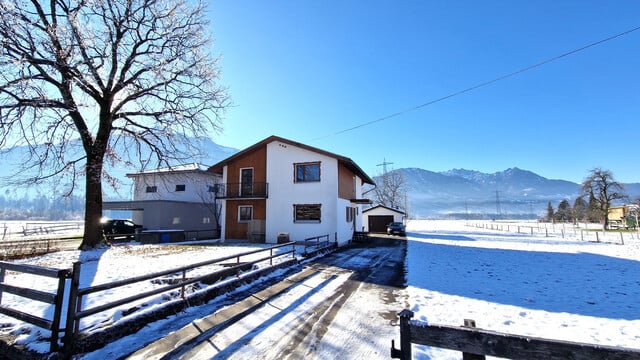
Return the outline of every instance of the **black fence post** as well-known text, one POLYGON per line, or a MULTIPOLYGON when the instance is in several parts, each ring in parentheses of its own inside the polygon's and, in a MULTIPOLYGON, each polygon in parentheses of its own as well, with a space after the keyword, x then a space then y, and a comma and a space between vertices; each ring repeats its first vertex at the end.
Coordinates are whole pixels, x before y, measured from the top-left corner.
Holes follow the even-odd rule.
POLYGON ((408 360, 412 359, 412 347, 410 327, 409 321, 413 318, 414 314, 411 310, 403 309, 398 315, 400 318, 400 349, 396 349, 394 340, 392 340, 391 354, 390 354, 392 358, 404 360, 408 360))
POLYGON ((78 300, 78 293, 80 282, 81 262, 74 262, 71 277, 68 304, 68 309, 66 319, 65 335, 63 343, 64 347, 63 350, 66 355, 70 356, 73 350, 73 345, 76 333, 76 316, 78 300))
MULTIPOLYGON (((463 360, 484 360, 487 358, 483 355, 480 355, 471 353, 463 352, 463 360)), ((469 319, 464 319, 464 324, 463 326, 467 328, 476 328, 476 324, 475 320, 469 319)))

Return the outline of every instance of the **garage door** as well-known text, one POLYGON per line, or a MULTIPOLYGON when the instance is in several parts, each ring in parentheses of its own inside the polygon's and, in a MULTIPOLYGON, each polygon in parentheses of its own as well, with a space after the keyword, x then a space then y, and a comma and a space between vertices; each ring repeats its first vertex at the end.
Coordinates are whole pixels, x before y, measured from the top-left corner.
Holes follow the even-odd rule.
POLYGON ((368 226, 370 232, 386 232, 386 228, 389 223, 393 222, 394 218, 393 215, 381 215, 371 216, 371 214, 368 218, 368 226))

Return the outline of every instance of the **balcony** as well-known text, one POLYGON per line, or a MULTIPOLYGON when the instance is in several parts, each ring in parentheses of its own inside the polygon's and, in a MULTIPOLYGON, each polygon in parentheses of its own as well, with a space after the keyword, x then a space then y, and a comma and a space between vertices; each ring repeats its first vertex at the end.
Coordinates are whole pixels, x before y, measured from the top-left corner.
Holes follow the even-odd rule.
POLYGON ((256 182, 252 183, 233 183, 219 184, 217 185, 216 198, 221 199, 264 199, 268 198, 268 183, 259 183, 256 182))

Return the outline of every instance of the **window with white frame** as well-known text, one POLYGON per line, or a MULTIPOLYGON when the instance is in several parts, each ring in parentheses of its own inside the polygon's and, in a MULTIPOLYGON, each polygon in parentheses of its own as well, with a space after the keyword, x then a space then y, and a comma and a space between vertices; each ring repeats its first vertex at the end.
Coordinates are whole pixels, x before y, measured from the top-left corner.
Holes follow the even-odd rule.
POLYGON ((253 219, 253 206, 252 206, 243 205, 238 207, 238 222, 247 222, 253 219))

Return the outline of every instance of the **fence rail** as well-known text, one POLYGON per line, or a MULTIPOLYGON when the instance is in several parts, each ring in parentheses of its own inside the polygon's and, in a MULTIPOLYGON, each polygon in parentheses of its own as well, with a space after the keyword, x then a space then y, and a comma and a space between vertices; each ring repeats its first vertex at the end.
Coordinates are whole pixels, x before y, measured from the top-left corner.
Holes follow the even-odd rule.
POLYGON ((81 239, 78 237, 72 237, 68 238, 56 238, 40 239, 22 240, 0 241, 0 258, 5 259, 17 258, 27 256, 43 254, 55 251, 73 249, 77 249, 81 243, 81 239))
POLYGON ((586 227, 582 228, 571 224, 560 224, 538 223, 528 225, 503 222, 470 222, 466 226, 489 230, 543 236, 548 237, 555 236, 557 237, 578 239, 582 241, 603 242, 624 244, 625 241, 636 240, 640 240, 640 233, 632 231, 604 231, 600 229, 586 227))
POLYGON ((256 264, 268 261, 271 266, 275 258, 290 255, 295 260, 295 242, 290 242, 265 248, 241 253, 153 273, 94 286, 80 288, 79 283, 81 271, 81 263, 74 263, 69 300, 67 321, 65 335, 65 346, 69 346, 78 335, 80 331, 80 321, 84 318, 129 303, 176 289, 180 289, 180 297, 184 300, 187 286, 200 282, 214 282, 235 274, 241 271, 250 269, 256 264), (172 281, 157 288, 139 293, 135 295, 105 303, 89 308, 83 309, 83 298, 90 294, 112 290, 154 279, 161 279, 166 276, 177 274, 181 276, 172 281), (188 277, 186 272, 212 265, 224 266, 223 270, 217 270, 197 276, 188 277), (240 260, 252 255, 257 254, 268 251, 268 255, 255 259, 240 260), (291 250, 289 250, 274 254, 275 249, 291 246, 291 250), (234 259, 232 263, 227 262, 234 259))
POLYGON ((324 249, 326 249, 335 245, 335 242, 330 242, 330 234, 318 236, 304 239, 303 244, 304 246, 303 255, 306 256, 316 253, 324 249), (310 252, 309 249, 313 249, 310 252))
POLYGON ((65 282, 71 275, 71 269, 56 269, 27 265, 16 264, 0 261, 0 313, 26 322, 51 331, 50 348, 52 352, 57 351, 58 347, 58 339, 60 331, 61 315, 62 305, 64 296, 65 282), (58 279, 58 284, 56 292, 52 293, 13 285, 5 283, 5 276, 7 271, 12 271, 45 277, 58 279), (2 297, 3 293, 7 293, 44 303, 54 305, 54 311, 51 319, 44 318, 30 314, 21 311, 2 304, 2 297))
POLYGON ((575 359, 590 360, 597 359, 620 360, 640 360, 640 350, 600 345, 564 341, 508 334, 475 328, 475 322, 471 320, 465 320, 465 326, 436 325, 412 320, 414 313, 408 310, 404 310, 398 314, 400 318, 400 349, 396 349, 394 339, 391 346, 391 358, 406 360, 412 359, 412 343, 459 351, 463 352, 463 359, 484 359, 486 355, 511 359, 554 360, 575 359))
POLYGON ((55 234, 74 232, 74 231, 81 232, 82 228, 82 222, 27 222, 17 226, 8 226, 6 222, 0 226, 0 238, 2 241, 14 239, 23 239, 29 237, 33 238, 34 237, 45 236, 55 234))

